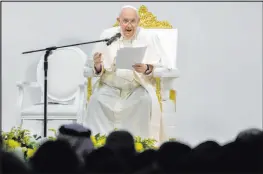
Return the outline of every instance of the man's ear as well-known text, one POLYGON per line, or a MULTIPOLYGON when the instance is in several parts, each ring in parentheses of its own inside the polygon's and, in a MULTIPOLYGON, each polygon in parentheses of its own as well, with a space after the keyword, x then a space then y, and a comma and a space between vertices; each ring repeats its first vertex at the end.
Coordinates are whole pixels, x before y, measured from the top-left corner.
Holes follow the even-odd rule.
POLYGON ((120 22, 120 18, 118 16, 117 20, 119 24, 120 22))

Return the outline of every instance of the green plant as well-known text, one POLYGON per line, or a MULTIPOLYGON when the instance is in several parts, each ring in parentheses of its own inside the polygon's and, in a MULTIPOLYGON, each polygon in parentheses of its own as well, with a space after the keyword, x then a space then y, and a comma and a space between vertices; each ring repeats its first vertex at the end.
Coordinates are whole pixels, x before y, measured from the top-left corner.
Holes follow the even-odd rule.
MULTIPOLYGON (((26 160, 31 157, 41 144, 42 137, 35 134, 33 136, 32 134, 29 130, 18 127, 17 128, 13 127, 9 132, 2 132, 1 135, 2 135, 3 147, 6 151, 15 151, 15 149, 20 148, 21 148, 24 156, 25 161, 26 160)), ((138 136, 135 136, 134 139, 135 144, 135 148, 137 152, 143 152, 144 150, 151 149, 155 149, 159 148, 156 145, 157 141, 153 139, 147 138, 149 139, 144 139, 138 136)), ((96 148, 98 148, 104 146, 106 142, 107 137, 106 135, 96 134, 95 136, 91 136, 91 140, 96 148)), ((48 139, 52 141, 56 140, 57 133, 55 129, 48 129, 55 134, 53 136, 49 136, 48 139)), ((168 140, 171 141, 176 141, 174 140, 176 139, 172 138, 168 140)), ((115 131, 117 130, 116 128, 115 131)))

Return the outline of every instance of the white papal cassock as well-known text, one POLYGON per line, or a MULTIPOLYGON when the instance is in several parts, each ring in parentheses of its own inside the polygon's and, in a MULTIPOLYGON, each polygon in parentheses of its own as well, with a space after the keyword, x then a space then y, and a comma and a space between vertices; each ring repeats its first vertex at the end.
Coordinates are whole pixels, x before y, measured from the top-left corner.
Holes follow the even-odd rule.
MULTIPOLYGON (((119 69, 115 68, 117 50, 123 47, 147 46, 147 48, 143 63, 147 64, 151 64, 155 67, 162 67, 166 66, 162 62, 163 53, 158 36, 151 33, 147 33, 146 30, 138 27, 135 37, 131 40, 124 40, 122 37, 108 46, 104 43, 97 43, 92 53, 98 52, 102 53, 103 70, 99 75, 94 71, 94 75, 100 77, 96 84, 93 87, 93 93, 90 99, 87 110, 87 115, 84 121, 84 125, 92 129, 93 134, 107 134, 115 129, 123 129, 127 130, 135 136, 140 136, 143 138, 153 138, 159 141, 163 141, 166 139, 162 130, 162 117, 160 107, 155 90, 155 80, 152 73, 149 75, 145 75, 131 70, 119 69)), ((101 39, 109 38, 121 31, 119 26, 105 30, 101 35, 101 39)), ((88 60, 86 64, 94 69, 94 65, 92 60, 88 60)))

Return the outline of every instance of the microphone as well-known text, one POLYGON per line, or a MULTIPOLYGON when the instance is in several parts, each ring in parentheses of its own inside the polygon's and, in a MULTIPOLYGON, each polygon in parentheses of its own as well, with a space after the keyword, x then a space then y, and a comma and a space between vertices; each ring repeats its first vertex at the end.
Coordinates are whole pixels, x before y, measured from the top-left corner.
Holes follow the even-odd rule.
POLYGON ((121 33, 118 33, 116 34, 109 39, 106 44, 108 47, 110 45, 115 41, 121 37, 121 33))

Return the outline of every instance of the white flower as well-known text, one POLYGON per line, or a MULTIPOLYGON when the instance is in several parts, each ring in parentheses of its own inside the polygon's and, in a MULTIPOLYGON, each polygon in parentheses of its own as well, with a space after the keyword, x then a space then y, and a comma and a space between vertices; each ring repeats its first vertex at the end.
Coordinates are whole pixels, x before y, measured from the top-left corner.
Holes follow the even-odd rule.
POLYGON ((18 157, 19 159, 24 160, 24 153, 21 147, 17 147, 12 151, 14 155, 18 157))

